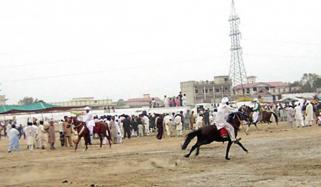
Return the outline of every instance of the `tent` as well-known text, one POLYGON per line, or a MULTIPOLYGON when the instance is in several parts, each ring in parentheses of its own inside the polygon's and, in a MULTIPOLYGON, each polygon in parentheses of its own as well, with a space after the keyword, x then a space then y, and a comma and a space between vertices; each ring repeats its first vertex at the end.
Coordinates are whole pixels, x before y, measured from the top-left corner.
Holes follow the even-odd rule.
POLYGON ((300 101, 298 100, 300 99, 296 98, 286 97, 288 98, 284 98, 277 101, 279 102, 288 103, 300 101))
POLYGON ((31 113, 44 112, 59 111, 63 111, 71 109, 76 107, 66 107, 58 106, 46 103, 41 101, 42 102, 38 102, 26 105, 6 105, 0 106, 0 114, 4 114, 23 113, 31 113))

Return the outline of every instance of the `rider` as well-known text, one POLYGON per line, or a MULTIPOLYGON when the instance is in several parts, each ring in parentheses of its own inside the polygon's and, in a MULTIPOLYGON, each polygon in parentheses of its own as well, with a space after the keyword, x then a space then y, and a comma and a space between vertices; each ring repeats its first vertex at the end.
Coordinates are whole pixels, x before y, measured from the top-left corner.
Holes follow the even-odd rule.
POLYGON ((93 139, 93 129, 95 125, 94 117, 90 110, 91 110, 90 107, 86 106, 88 107, 85 107, 86 114, 84 115, 83 120, 86 124, 87 129, 88 127, 90 137, 89 138, 89 144, 91 144, 93 139))
POLYGON ((254 102, 253 113, 252 118, 253 116, 253 122, 256 123, 259 121, 259 115, 261 108, 261 106, 258 99, 256 98, 252 101, 254 102))
POLYGON ((223 97, 225 98, 222 98, 221 103, 218 108, 218 109, 215 120, 216 120, 216 125, 218 130, 225 128, 228 132, 230 138, 232 142, 236 142, 234 127, 230 124, 227 121, 228 117, 230 113, 235 112, 235 109, 230 106, 229 104, 229 100, 227 97, 223 97))

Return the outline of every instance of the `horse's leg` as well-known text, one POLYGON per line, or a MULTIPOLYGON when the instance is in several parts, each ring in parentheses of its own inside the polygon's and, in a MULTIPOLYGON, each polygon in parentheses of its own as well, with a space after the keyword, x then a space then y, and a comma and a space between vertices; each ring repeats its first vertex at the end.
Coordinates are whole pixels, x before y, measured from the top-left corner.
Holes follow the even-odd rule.
POLYGON ((200 147, 201 146, 197 146, 196 155, 197 157, 199 155, 200 147))
POLYGON ((187 158, 188 158, 194 150, 198 147, 199 147, 198 142, 196 142, 196 144, 192 146, 192 147, 189 153, 184 156, 187 158))
POLYGON ((88 149, 89 140, 90 136, 89 135, 85 136, 87 135, 84 135, 85 146, 85 150, 83 151, 87 151, 88 149), (88 139, 88 137, 89 137, 89 138, 88 139))
POLYGON ((81 136, 78 136, 78 139, 75 146, 75 152, 77 150, 79 142, 80 142, 81 138, 81 136))
POLYGON ((249 133, 248 132, 251 124, 248 124, 246 130, 245 129, 245 134, 248 135, 249 133))
POLYGON ((225 159, 228 160, 230 160, 229 156, 228 158, 230 148, 232 144, 232 141, 229 141, 227 146, 225 159))
POLYGON ((98 134, 100 139, 100 148, 102 148, 103 137, 102 134, 98 134))
POLYGON ((108 134, 105 135, 107 139, 110 146, 110 148, 112 144, 111 141, 111 137, 109 136, 106 135, 108 134))
POLYGON ((89 150, 88 149, 88 144, 89 144, 88 140, 86 141, 85 142, 85 151, 89 150))
POLYGON ((248 153, 248 150, 238 141, 235 143, 240 146, 243 150, 244 151, 248 153))

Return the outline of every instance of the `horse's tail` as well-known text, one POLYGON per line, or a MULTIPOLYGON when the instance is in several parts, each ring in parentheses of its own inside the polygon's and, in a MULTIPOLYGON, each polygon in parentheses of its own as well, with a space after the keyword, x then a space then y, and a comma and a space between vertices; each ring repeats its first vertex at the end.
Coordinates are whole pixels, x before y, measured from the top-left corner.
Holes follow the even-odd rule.
POLYGON ((272 112, 273 115, 275 119, 277 126, 278 124, 278 117, 276 113, 272 112))
POLYGON ((183 149, 181 150, 185 150, 186 149, 188 145, 195 136, 197 136, 198 132, 199 134, 200 129, 198 129, 198 130, 190 132, 191 133, 187 134, 186 138, 181 148, 183 149))

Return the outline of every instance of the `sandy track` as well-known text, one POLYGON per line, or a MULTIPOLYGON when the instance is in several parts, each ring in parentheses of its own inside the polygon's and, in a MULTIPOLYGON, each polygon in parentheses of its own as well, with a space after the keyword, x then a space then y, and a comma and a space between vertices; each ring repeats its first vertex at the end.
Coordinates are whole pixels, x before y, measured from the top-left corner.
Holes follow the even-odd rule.
POLYGON ((12 154, 6 154, 7 141, 0 140, 0 186, 89 186, 93 184, 100 186, 321 186, 321 128, 317 127, 298 129, 289 129, 284 124, 277 127, 273 126, 269 129, 261 126, 259 131, 252 130, 248 136, 241 132, 242 142, 250 152, 246 154, 238 146, 233 146, 230 153, 232 161, 225 161, 224 156, 226 144, 216 143, 202 147, 199 157, 183 158, 185 152, 179 149, 184 138, 169 138, 159 141, 154 137, 134 138, 126 141, 121 145, 114 145, 111 149, 106 146, 101 149, 96 146, 91 146, 87 152, 59 148, 54 151, 44 150, 38 150, 31 152, 25 150, 12 154), (62 183, 65 179, 68 183, 62 183))

